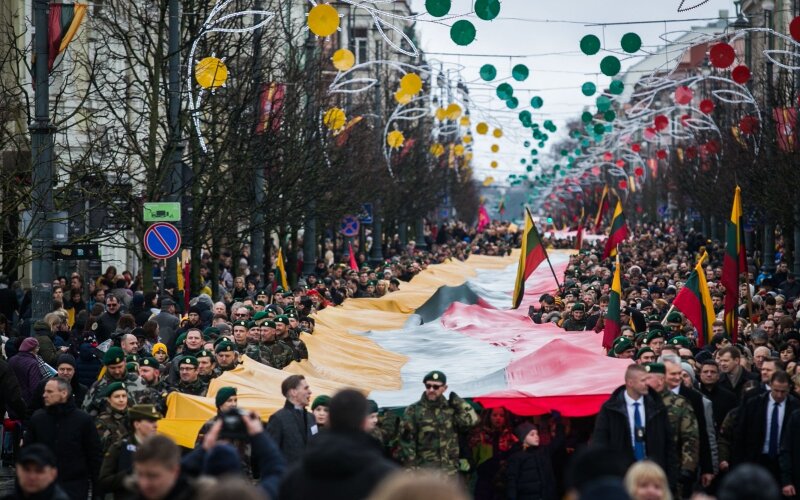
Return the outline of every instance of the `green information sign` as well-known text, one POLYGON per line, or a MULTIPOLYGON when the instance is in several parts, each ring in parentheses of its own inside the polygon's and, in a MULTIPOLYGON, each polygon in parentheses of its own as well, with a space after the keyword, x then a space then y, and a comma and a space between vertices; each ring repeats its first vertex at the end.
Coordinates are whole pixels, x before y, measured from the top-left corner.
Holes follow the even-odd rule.
POLYGON ((144 203, 143 214, 143 220, 146 222, 173 222, 181 220, 181 205, 177 202, 151 202, 149 203, 144 203))

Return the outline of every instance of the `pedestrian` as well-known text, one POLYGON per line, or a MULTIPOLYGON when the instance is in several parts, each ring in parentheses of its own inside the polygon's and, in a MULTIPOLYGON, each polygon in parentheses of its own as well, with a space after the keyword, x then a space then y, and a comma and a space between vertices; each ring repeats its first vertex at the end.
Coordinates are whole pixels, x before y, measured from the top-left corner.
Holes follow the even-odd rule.
MULTIPOLYGON (((173 346, 177 337, 177 331, 181 322, 176 314, 176 303, 170 298, 163 297, 160 301, 159 310, 158 314, 153 318, 158 325, 159 335, 160 341, 167 346, 173 346)), ((174 352, 169 353, 173 354, 174 352)))
POLYGON ((15 473, 14 492, 2 497, 2 500, 21 500, 25 499, 48 500, 69 500, 70 498, 57 482, 58 472, 57 460, 52 451, 42 444, 32 444, 21 451, 16 462, 15 473))
POLYGON ((25 430, 24 441, 26 447, 38 443, 46 446, 55 454, 58 471, 58 485, 73 499, 84 499, 88 496, 90 485, 96 487, 102 456, 98 435, 92 418, 85 412, 77 408, 71 397, 71 384, 62 378, 54 377, 47 382, 44 392, 44 408, 36 411, 31 418, 25 430))
POLYGON ((281 391, 286 400, 284 406, 272 415, 267 424, 266 429, 280 449, 289 465, 299 461, 311 437, 318 432, 313 415, 306 410, 312 393, 308 383, 303 375, 291 375, 284 380, 281 385, 281 391))
POLYGON ((523 422, 514 429, 514 433, 518 441, 514 452, 509 459, 507 470, 506 499, 511 500, 553 500, 557 498, 556 478, 552 462, 553 455, 563 449, 565 442, 564 429, 559 416, 556 420, 556 431, 550 443, 546 445, 542 445, 538 427, 530 422, 523 422))
POLYGON ((624 480, 625 487, 632 500, 672 500, 666 474, 662 468, 654 462, 649 460, 645 460, 634 464, 629 468, 624 480))
MULTIPOLYGON (((70 382, 72 389, 72 397, 77 406, 80 406, 84 400, 88 390, 87 387, 80 383, 76 375, 76 368, 77 364, 75 358, 70 354, 62 354, 58 356, 56 364, 57 376, 58 376, 70 382)), ((31 411, 34 411, 44 406, 42 396, 47 379, 43 379, 38 385, 34 392, 31 411)))
POLYGON ((451 475, 455 475, 459 471, 466 471, 469 463, 460 456, 459 433, 469 432, 480 421, 474 409, 453 391, 447 399, 444 395, 448 388, 446 375, 440 371, 431 371, 422 379, 426 389, 419 401, 407 407, 403 415, 400 432, 399 457, 402 464, 407 467, 436 467, 451 475))
POLYGON ((44 379, 37 356, 39 345, 38 341, 32 337, 28 337, 23 340, 16 355, 11 358, 8 363, 18 382, 22 398, 29 407, 32 403, 34 394, 37 385, 44 379))
POLYGON ((316 424, 319 430, 325 429, 329 424, 329 414, 330 396, 324 395, 320 395, 314 399, 311 406, 316 424))
POLYGON ((511 415, 505 408, 499 407, 483 411, 481 425, 473 429, 470 435, 469 446, 472 451, 472 460, 477 478, 474 490, 476 500, 486 499, 503 498, 505 494, 506 470, 508 459, 515 450, 518 439, 512 429, 511 424, 511 415))
POLYGON ((126 388, 123 382, 113 382, 106 387, 104 393, 106 400, 105 408, 97 415, 96 424, 97 433, 100 439, 102 452, 105 454, 112 444, 116 443, 127 437, 129 433, 128 412, 128 396, 126 388))
POLYGON ((13 369, 7 361, 0 355, 0 415, 5 415, 7 410, 12 419, 23 419, 26 414, 26 403, 23 397, 18 379, 13 369))

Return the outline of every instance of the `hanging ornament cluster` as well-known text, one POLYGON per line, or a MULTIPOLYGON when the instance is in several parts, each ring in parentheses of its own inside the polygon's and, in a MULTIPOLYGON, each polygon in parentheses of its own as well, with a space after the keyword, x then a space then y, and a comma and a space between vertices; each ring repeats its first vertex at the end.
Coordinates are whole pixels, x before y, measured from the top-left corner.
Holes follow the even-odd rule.
MULTIPOLYGON (((450 30, 450 36, 452 41, 460 46, 465 46, 470 44, 475 40, 476 34, 476 30, 475 26, 471 21, 464 19, 460 19, 452 24, 450 30)), ((501 7, 499 0, 476 0, 474 4, 474 12, 479 19, 486 21, 490 21, 496 18, 499 14, 501 7)), ((434 17, 442 17, 449 13, 451 6, 451 0, 426 0, 425 4, 427 12, 434 17)))

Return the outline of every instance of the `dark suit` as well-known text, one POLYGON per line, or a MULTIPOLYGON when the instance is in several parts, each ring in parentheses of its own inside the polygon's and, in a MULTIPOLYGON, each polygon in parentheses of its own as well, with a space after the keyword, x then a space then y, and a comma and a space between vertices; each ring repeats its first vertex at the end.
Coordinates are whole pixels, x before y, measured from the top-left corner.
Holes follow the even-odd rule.
POLYGON ((800 487, 800 412, 795 412, 788 420, 783 429, 783 432, 779 460, 781 475, 781 479, 780 486, 794 485, 796 489, 800 487))
POLYGON ((725 418, 731 410, 738 405, 738 399, 734 393, 717 384, 710 388, 701 385, 700 389, 702 394, 708 398, 712 403, 714 422, 715 420, 715 428, 719 431, 725 418))
MULTIPOLYGON (((736 428, 732 460, 733 466, 746 462, 759 464, 767 468, 775 476, 776 481, 780 481, 780 469, 777 460, 769 457, 763 453, 764 444, 767 437, 767 415, 770 392, 747 399, 740 409, 736 428)), ((781 440, 785 437, 791 415, 800 407, 800 403, 793 396, 789 396, 785 402, 784 417, 781 426, 781 440)))

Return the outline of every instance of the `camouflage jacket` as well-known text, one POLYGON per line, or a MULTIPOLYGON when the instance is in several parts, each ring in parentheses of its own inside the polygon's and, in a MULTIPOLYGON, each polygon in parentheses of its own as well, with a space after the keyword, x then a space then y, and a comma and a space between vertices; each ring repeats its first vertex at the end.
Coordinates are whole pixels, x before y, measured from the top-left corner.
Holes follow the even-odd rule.
POLYGON ((234 343, 234 349, 241 355, 245 354, 245 352, 247 348, 250 344, 248 343, 244 344, 240 344, 234 343))
POLYGON ((166 401, 169 391, 167 385, 164 381, 160 381, 152 385, 147 385, 148 392, 143 394, 141 398, 137 402, 137 404, 153 404, 162 415, 166 415, 166 401))
POLYGON ((272 342, 262 342, 260 350, 260 362, 267 365, 280 370, 289 365, 295 358, 295 353, 291 346, 283 341, 279 340, 272 342))
POLYGON ((208 385, 198 378, 197 380, 191 383, 187 383, 180 381, 172 387, 170 392, 175 391, 184 394, 199 396, 206 396, 208 385))
POLYGON ((261 359, 261 343, 252 343, 248 342, 242 354, 247 356, 256 361, 263 362, 261 359))
POLYGON ((228 371, 232 370, 238 366, 238 364, 228 368, 225 368, 217 364, 214 368, 212 374, 212 378, 216 378, 220 376, 227 371, 228 371))
POLYGON ((98 415, 96 419, 95 424, 100 441, 103 454, 107 452, 112 444, 119 442, 128 436, 130 432, 127 411, 121 412, 108 407, 98 415))
POLYGON ((731 410, 725 418, 720 426, 718 442, 719 454, 719 461, 731 462, 733 458, 733 454, 734 440, 737 438, 735 434, 739 410, 740 406, 731 410))
POLYGON ((478 423, 478 417, 472 407, 454 393, 451 393, 449 400, 442 397, 430 402, 423 393, 421 400, 406 408, 400 426, 398 458, 405 467, 433 467, 438 468, 449 474, 456 474, 459 469, 459 433, 468 431, 478 423))
POLYGON ((699 444, 699 429, 697 419, 690 403, 685 397, 678 395, 667 389, 661 393, 662 400, 667 410, 667 416, 670 427, 673 446, 679 461, 679 472, 686 472, 694 474, 698 466, 700 453, 699 444))
POLYGON ((112 382, 121 381, 125 383, 130 405, 139 404, 150 395, 150 389, 144 381, 136 373, 128 373, 123 380, 119 380, 113 379, 106 373, 103 378, 95 382, 88 391, 82 406, 90 415, 96 416, 106 408, 106 398, 104 395, 105 388, 112 382))
POLYGON ((587 322, 585 318, 581 320, 576 320, 571 317, 564 321, 562 328, 566 331, 582 331, 586 329, 587 322))

